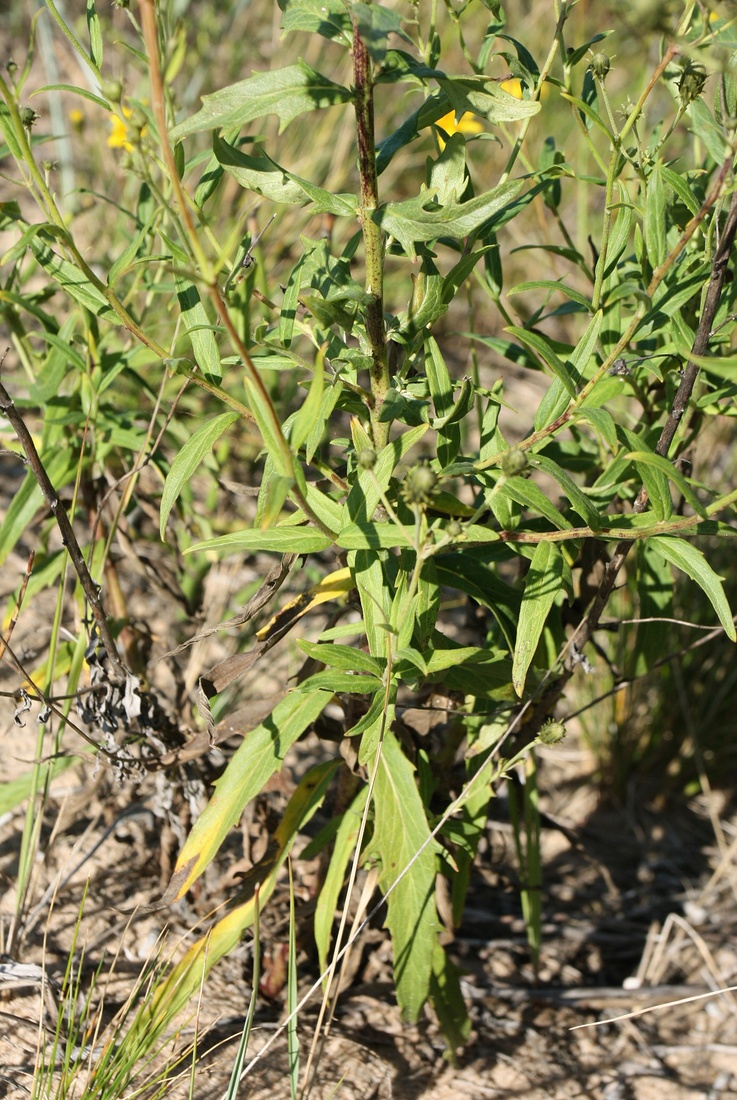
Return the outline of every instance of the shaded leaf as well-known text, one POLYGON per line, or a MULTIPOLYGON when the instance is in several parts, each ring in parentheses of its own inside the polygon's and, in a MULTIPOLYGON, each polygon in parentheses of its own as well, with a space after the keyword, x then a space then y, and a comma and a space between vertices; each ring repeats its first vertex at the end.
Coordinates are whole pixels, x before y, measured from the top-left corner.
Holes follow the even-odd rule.
POLYGON ((388 898, 387 925, 391 931, 394 957, 394 971, 397 997, 404 1015, 411 1021, 418 1018, 429 992, 433 958, 439 929, 435 906, 435 863, 434 842, 429 842, 430 832, 417 787, 414 769, 390 729, 385 734, 377 769, 374 790, 375 828, 370 850, 380 863, 380 887, 385 892, 404 874, 388 898))
POLYGON ((518 625, 513 664, 513 684, 518 697, 523 695, 526 677, 556 595, 562 586, 564 567, 563 557, 559 548, 552 543, 542 542, 536 547, 525 582, 518 625))
POLYGON ((737 638, 730 608, 723 589, 722 579, 711 567, 700 550, 683 539, 663 536, 652 536, 648 543, 659 555, 684 572, 701 587, 709 599, 728 637, 734 642, 737 638))
POLYGON ((296 64, 280 69, 259 73, 210 95, 203 96, 201 110, 175 127, 170 133, 170 140, 175 143, 183 137, 200 131, 227 127, 240 128, 255 119, 275 113, 280 121, 279 130, 280 134, 289 123, 302 114, 317 109, 348 102, 353 98, 350 90, 326 78, 301 60, 296 64))

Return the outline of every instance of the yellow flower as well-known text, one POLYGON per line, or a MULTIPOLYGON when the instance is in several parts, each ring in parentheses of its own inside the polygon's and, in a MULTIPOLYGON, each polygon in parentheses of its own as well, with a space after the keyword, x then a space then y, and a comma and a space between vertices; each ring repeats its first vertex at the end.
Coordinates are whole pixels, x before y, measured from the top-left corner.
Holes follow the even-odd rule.
MULTIPOLYGON (((110 148, 122 148, 128 152, 133 152, 133 146, 128 139, 128 127, 123 119, 116 115, 112 115, 110 120, 111 132, 108 138, 107 143, 110 148)), ((123 106, 122 111, 126 119, 130 119, 132 113, 129 108, 123 106)))
MULTIPOLYGON (((438 120, 435 125, 442 129, 448 137, 456 133, 466 133, 473 134, 482 132, 483 128, 482 124, 468 112, 463 113, 460 118, 456 121, 455 112, 452 110, 438 120)), ((441 152, 445 147, 446 142, 442 136, 438 133, 438 142, 441 152)))
POLYGON ((78 108, 73 108, 68 113, 68 117, 73 130, 77 133, 81 133, 83 131, 85 123, 85 116, 83 111, 78 108))
POLYGON ((111 148, 121 148, 130 153, 134 148, 133 142, 138 142, 146 128, 145 117, 138 107, 136 110, 136 117, 133 118, 133 110, 123 105, 122 109, 123 119, 116 115, 111 115, 110 121, 111 131, 106 144, 111 148), (129 127, 125 120, 133 119, 133 123, 129 127))

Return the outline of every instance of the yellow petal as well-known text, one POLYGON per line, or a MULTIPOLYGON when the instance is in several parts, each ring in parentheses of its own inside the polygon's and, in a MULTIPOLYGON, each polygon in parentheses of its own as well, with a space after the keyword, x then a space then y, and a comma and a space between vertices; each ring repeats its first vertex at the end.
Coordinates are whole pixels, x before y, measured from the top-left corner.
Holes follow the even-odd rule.
POLYGON ((522 86, 521 81, 517 78, 511 78, 502 82, 500 86, 502 90, 503 90, 517 99, 522 99, 522 86))

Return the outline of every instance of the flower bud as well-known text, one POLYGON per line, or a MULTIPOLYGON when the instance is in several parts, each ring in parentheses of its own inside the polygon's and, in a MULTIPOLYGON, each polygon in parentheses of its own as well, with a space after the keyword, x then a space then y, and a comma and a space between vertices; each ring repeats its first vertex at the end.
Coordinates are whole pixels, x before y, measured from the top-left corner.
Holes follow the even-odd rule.
POLYGON ((357 460, 358 465, 361 469, 368 470, 372 469, 375 465, 377 456, 375 450, 369 447, 365 447, 358 453, 357 460))
POLYGON ((437 476, 428 464, 419 464, 408 471, 402 487, 402 495, 407 504, 414 505, 427 506, 430 502, 437 483, 437 476))
POLYGON ((102 81, 100 88, 102 94, 109 103, 120 103, 122 98, 123 88, 120 80, 111 79, 102 81))
POLYGON ((551 719, 542 725, 539 734, 539 740, 541 744, 548 745, 553 745, 562 741, 567 733, 563 723, 551 719))
POLYGON ((595 78, 600 81, 604 81, 611 68, 611 62, 609 56, 602 52, 597 52, 592 58, 589 67, 595 78))
POLYGON ((525 452, 519 448, 512 448, 504 454, 501 463, 501 468, 504 475, 509 478, 522 474, 528 467, 529 463, 525 452))
POLYGON ((689 61, 684 67, 678 84, 679 96, 684 108, 700 96, 704 88, 707 76, 706 70, 703 65, 689 61))
POLYGON ((38 114, 30 106, 25 106, 20 109, 20 118, 23 126, 29 130, 39 118, 38 114))

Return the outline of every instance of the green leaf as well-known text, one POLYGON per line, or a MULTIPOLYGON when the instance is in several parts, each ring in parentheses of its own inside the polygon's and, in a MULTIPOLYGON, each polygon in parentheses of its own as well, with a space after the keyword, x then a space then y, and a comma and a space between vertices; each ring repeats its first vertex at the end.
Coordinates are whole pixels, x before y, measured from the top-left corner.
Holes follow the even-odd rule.
MULTIPOLYGON (((44 502, 41 490, 33 474, 29 470, 6 509, 0 528, 0 565, 4 562, 18 541, 31 526, 33 518, 44 502)), ((42 451, 41 460, 52 484, 58 489, 66 485, 73 476, 76 460, 72 449, 56 440, 55 444, 49 443, 49 448, 42 451)))
POLYGON ((536 352, 550 368, 559 380, 571 398, 576 398, 576 384, 569 367, 560 359, 548 339, 540 333, 516 326, 508 326, 505 330, 536 352))
POLYGON ((355 523, 364 523, 370 520, 380 500, 381 493, 387 490, 391 476, 396 466, 409 451, 428 431, 428 424, 419 424, 391 442, 379 452, 373 470, 360 470, 346 501, 347 514, 355 523))
POLYGON ((595 408, 585 405, 576 413, 575 421, 583 420, 589 422, 599 434, 610 451, 614 454, 618 449, 618 443, 615 423, 611 413, 604 409, 595 408))
POLYGON ((522 698, 527 674, 555 597, 562 585, 564 562, 560 548, 553 543, 543 542, 536 547, 525 582, 521 605, 513 663, 513 682, 516 694, 522 698))
POLYGON ((359 790, 348 810, 344 813, 337 832, 329 865, 321 891, 317 901, 314 919, 314 934, 318 952, 320 971, 324 972, 326 968, 334 920, 349 861, 355 848, 360 828, 360 824, 368 792, 368 786, 364 785, 359 790))
POLYGON ((395 34, 411 42, 402 29, 401 18, 397 13, 375 1, 367 3, 354 0, 350 10, 357 28, 365 43, 367 49, 373 60, 378 64, 382 63, 387 52, 387 40, 389 34, 395 34))
POLYGON ((737 638, 730 608, 723 589, 722 579, 711 567, 700 550, 683 539, 663 536, 654 536, 649 539, 649 545, 666 560, 684 572, 701 587, 709 599, 728 637, 734 642, 737 638))
POLYGON ((59 256, 37 236, 33 235, 28 243, 38 262, 51 277, 74 299, 94 314, 112 323, 119 324, 121 323, 104 294, 73 264, 59 256))
POLYGON ((293 423, 290 436, 290 441, 294 450, 298 451, 308 436, 319 413, 323 395, 325 347, 318 351, 316 356, 313 376, 307 396, 301 406, 293 423))
POLYGON ((342 41, 349 46, 352 39, 352 26, 349 12, 342 0, 278 0, 280 9, 284 13, 281 26, 284 32, 299 31, 318 34, 330 40, 342 41))
POLYGON ((597 531, 602 522, 597 510, 590 500, 586 495, 572 479, 568 473, 546 455, 535 455, 530 457, 531 464, 544 470, 558 482, 573 508, 589 527, 597 531))
POLYGON ((327 549, 334 544, 332 540, 315 528, 301 527, 277 527, 266 530, 253 529, 238 531, 197 543, 185 549, 184 554, 214 550, 220 553, 229 553, 260 550, 284 553, 293 552, 302 554, 319 552, 327 549))
POLYGON ((455 1051, 464 1046, 471 1032, 471 1023, 462 990, 460 980, 462 972, 454 964, 441 945, 437 942, 433 956, 433 969, 429 994, 431 1003, 437 1014, 442 1033, 450 1051, 455 1051))
POLYGON ((236 824, 247 803, 259 793, 271 776, 281 769, 288 749, 316 719, 333 696, 329 691, 317 690, 311 693, 293 692, 277 705, 269 718, 246 734, 242 743, 231 759, 222 775, 215 783, 215 790, 207 806, 195 824, 182 849, 165 897, 169 903, 182 898, 213 859, 231 828, 236 824))
POLYGON ((291 456, 283 436, 274 410, 266 391, 247 376, 243 380, 249 406, 256 420, 266 451, 271 458, 279 475, 286 478, 294 477, 294 471, 291 456))
POLYGON ((367 672, 381 678, 386 667, 384 662, 354 647, 332 643, 314 643, 299 638, 297 644, 301 650, 314 659, 331 667, 335 667, 347 671, 367 672))
POLYGON ((522 188, 522 180, 511 180, 498 186, 493 190, 462 203, 448 203, 442 206, 438 204, 435 190, 424 191, 414 198, 398 202, 390 202, 378 208, 371 217, 386 232, 398 240, 409 255, 414 255, 414 243, 432 241, 444 236, 459 240, 473 234, 508 206, 522 188))
POLYGON ((278 115, 280 133, 297 117, 306 112, 348 102, 352 99, 351 91, 321 75, 301 60, 298 64, 275 70, 260 73, 202 98, 203 107, 198 113, 176 126, 170 133, 170 141, 175 142, 188 135, 205 130, 229 127, 240 128, 255 119, 271 114, 278 115))
POLYGON ((658 267, 663 261, 667 253, 666 230, 666 210, 665 195, 659 162, 653 168, 647 180, 644 221, 644 238, 648 259, 653 268, 658 267))
POLYGON ((103 61, 103 38, 100 25, 100 21, 96 11, 95 0, 87 0, 86 8, 87 22, 90 45, 90 58, 99 71, 102 67, 103 61))
POLYGON ((604 279, 609 278, 614 271, 619 260, 628 246, 633 216, 633 209, 623 185, 619 184, 618 186, 622 201, 613 205, 612 209, 617 211, 610 233, 606 254, 606 265, 604 269, 604 279))
POLYGON ((653 452, 639 450, 628 453, 623 457, 639 465, 646 465, 660 471, 663 476, 674 483, 680 492, 696 513, 707 519, 708 513, 697 497, 686 479, 676 467, 666 458, 653 452))
POLYGON ((697 215, 701 204, 684 177, 666 166, 661 164, 660 170, 663 181, 672 188, 693 216, 697 215))
POLYGON ((106 112, 110 112, 110 105, 107 100, 91 92, 87 89, 63 83, 55 83, 42 86, 34 91, 33 95, 38 95, 53 91, 66 93, 77 96, 95 104, 106 112))
POLYGON ((206 376, 217 383, 223 379, 219 351, 211 323, 196 287, 183 276, 175 274, 175 282, 183 325, 190 341, 196 362, 206 376))
POLYGON ((348 553, 347 560, 358 591, 363 613, 366 635, 371 655, 380 658, 386 658, 388 654, 388 618, 393 593, 388 585, 379 553, 372 550, 357 550, 348 553))
POLYGON ((691 131, 705 146, 715 164, 719 167, 730 154, 730 149, 726 142, 726 136, 723 126, 717 124, 712 113, 700 95, 689 106, 688 111, 692 124, 691 131))
POLYGON ((466 111, 484 118, 493 123, 522 121, 538 113, 541 108, 539 101, 518 99, 500 87, 499 82, 484 76, 470 77, 452 77, 437 76, 438 81, 458 119, 466 111))
POLYGON ((337 671, 333 668, 313 674, 301 683, 297 690, 310 692, 316 689, 324 689, 334 694, 339 693, 369 695, 385 690, 381 679, 374 675, 344 671, 337 671))
POLYGON ((603 321, 603 311, 599 310, 592 317, 585 331, 569 356, 568 363, 575 373, 577 383, 588 374, 588 365, 598 341, 603 321))
POLYGON ((345 550, 378 549, 389 549, 399 547, 413 547, 413 537, 411 531, 404 530, 392 522, 382 522, 376 523, 368 522, 362 523, 349 524, 340 530, 336 538, 336 544, 345 550))
POLYGON ((438 459, 442 468, 446 468, 457 457, 461 444, 461 430, 457 424, 451 424, 448 418, 452 415, 454 408, 453 392, 454 388, 447 366, 435 338, 429 335, 425 344, 425 370, 436 415, 435 429, 439 431, 438 446, 438 459))
POLYGON ((377 769, 374 790, 375 825, 370 850, 380 862, 380 887, 384 893, 404 874, 388 898, 387 924, 392 934, 395 981, 398 1001, 405 1017, 412 1021, 417 1020, 427 997, 430 986, 433 959, 439 928, 435 905, 435 854, 424 809, 417 787, 414 769, 402 751, 394 734, 386 730, 377 769))
POLYGON ((521 595, 518 590, 500 580, 492 569, 469 553, 438 554, 434 557, 439 585, 464 592, 493 613, 510 649, 514 648, 514 641, 521 602, 521 595))
POLYGON ((167 522, 171 510, 183 487, 197 471, 206 455, 210 452, 218 438, 239 418, 237 413, 227 412, 202 425, 184 445, 173 461, 165 482, 160 505, 160 538, 164 541, 167 522))
POLYGON ((571 300, 576 302, 581 305, 589 312, 591 311, 592 301, 584 295, 560 281, 544 280, 533 280, 520 283, 513 287, 508 292, 509 295, 525 292, 529 290, 541 289, 548 292, 557 291, 563 294, 571 300))
POLYGON ((357 198, 352 195, 335 195, 288 171, 272 160, 261 147, 256 146, 253 152, 248 153, 226 142, 217 132, 213 132, 213 151, 218 162, 241 186, 279 203, 297 205, 313 202, 316 206, 316 212, 333 214, 337 216, 354 216, 357 206, 357 198))

